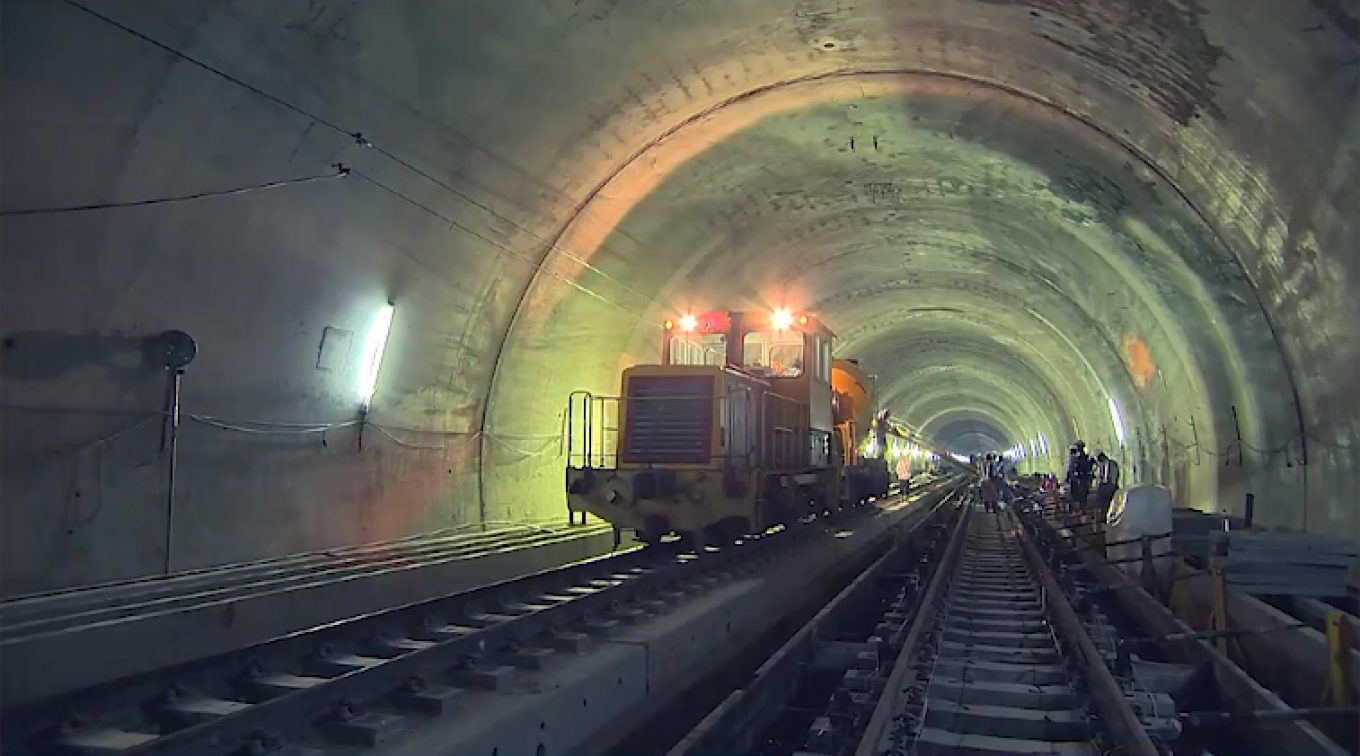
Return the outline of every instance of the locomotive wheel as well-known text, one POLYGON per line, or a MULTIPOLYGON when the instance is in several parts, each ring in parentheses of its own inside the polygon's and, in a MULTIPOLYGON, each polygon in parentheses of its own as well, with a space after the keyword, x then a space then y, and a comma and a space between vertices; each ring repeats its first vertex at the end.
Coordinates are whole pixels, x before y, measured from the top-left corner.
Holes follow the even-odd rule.
POLYGON ((745 537, 750 529, 748 519, 739 517, 726 518, 704 529, 707 542, 719 547, 730 546, 736 541, 745 537))
POLYGON ((634 538, 637 542, 643 543, 649 546, 654 546, 659 545, 663 534, 645 533, 641 531, 635 531, 634 538))
POLYGON ((682 548, 694 550, 698 554, 702 554, 708 542, 705 531, 700 529, 699 531, 682 531, 678 533, 682 548))
POLYGON ((789 528, 799 520, 800 514, 796 506, 796 492, 783 488, 772 491, 770 496, 761 505, 764 525, 766 529, 774 525, 779 524, 789 528))

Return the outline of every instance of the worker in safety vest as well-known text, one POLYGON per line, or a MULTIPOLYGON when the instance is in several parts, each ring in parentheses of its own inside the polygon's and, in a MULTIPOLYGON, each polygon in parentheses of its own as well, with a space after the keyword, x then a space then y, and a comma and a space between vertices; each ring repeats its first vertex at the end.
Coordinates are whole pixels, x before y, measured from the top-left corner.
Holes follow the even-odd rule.
POLYGON ((909 493, 912 474, 911 456, 904 454, 898 461, 896 465, 896 472, 899 482, 899 493, 904 495, 909 493))

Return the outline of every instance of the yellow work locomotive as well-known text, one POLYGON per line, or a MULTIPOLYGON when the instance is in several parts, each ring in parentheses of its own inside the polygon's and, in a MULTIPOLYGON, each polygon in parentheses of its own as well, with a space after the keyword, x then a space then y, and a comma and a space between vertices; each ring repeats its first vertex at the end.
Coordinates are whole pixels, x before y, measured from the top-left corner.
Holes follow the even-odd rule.
POLYGON ((725 542, 888 494, 887 466, 870 438, 873 415, 867 381, 855 363, 831 358, 835 335, 815 317, 781 310, 772 313, 720 312, 686 316, 666 322, 660 362, 632 366, 623 371, 620 396, 600 397, 583 391, 572 394, 565 418, 568 505, 572 513, 589 512, 651 543, 673 532, 701 543, 725 542))

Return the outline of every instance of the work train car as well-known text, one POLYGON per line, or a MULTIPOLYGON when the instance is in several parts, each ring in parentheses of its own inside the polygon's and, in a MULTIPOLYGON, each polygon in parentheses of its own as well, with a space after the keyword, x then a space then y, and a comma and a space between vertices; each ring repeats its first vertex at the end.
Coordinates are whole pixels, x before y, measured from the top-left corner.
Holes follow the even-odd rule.
POLYGON ((572 394, 565 418, 568 505, 572 512, 589 512, 649 543, 673 532, 698 542, 724 542, 888 493, 886 464, 865 459, 859 442, 872 415, 864 378, 855 365, 831 359, 834 334, 814 317, 780 310, 773 313, 725 312, 691 315, 666 323, 660 362, 632 366, 623 371, 621 397, 599 397, 583 391, 572 394))

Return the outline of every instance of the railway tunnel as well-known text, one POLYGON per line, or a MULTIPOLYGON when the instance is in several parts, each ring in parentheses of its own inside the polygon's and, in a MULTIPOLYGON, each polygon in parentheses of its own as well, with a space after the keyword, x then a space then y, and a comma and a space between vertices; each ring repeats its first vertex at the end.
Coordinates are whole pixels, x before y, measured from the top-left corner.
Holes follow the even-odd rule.
POLYGON ((1120 460, 1127 482, 1166 484, 1180 506, 1241 516, 1247 494, 1262 525, 1356 538, 1357 400, 1360 148, 1358 9, 1352 0, 1010 0, 807 2, 732 0, 505 2, 14 0, 3 5, 0 209, 4 493, 0 593, 10 597, 479 527, 558 526, 565 520, 561 431, 570 392, 617 393, 621 369, 659 354, 664 320, 699 310, 783 308, 815 313, 838 334, 837 355, 859 359, 892 414, 958 453, 1018 447, 1022 472, 1061 472, 1075 438, 1120 460), (391 315, 384 348, 374 348, 376 321, 391 315), (166 440, 171 393, 179 429, 166 440))
POLYGON ((563 511, 558 436, 570 390, 616 391, 620 367, 655 356, 664 320, 685 309, 786 306, 816 312, 840 334, 838 353, 861 358, 893 413, 943 439, 968 427, 1006 447, 1023 444, 1034 468, 1060 470, 1073 439, 1118 452, 1127 476, 1172 484, 1181 504, 1236 512, 1253 492, 1262 521, 1303 530, 1356 532, 1354 458, 1355 270, 1356 51, 1354 9, 1341 2, 1037 3, 676 4, 646 9, 611 2, 501 6, 495 11, 448 3, 203 4, 15 2, 5 8, 5 591, 11 594, 152 573, 166 560, 162 430, 143 415, 163 410, 164 367, 143 356, 145 341, 168 329, 188 332, 200 349, 184 376, 172 561, 184 569, 401 536, 469 522, 557 520, 563 511), (361 450, 356 438, 364 341, 378 310, 396 306, 361 450), (286 185, 183 202, 25 215, 22 211, 124 203, 271 185, 286 185))

